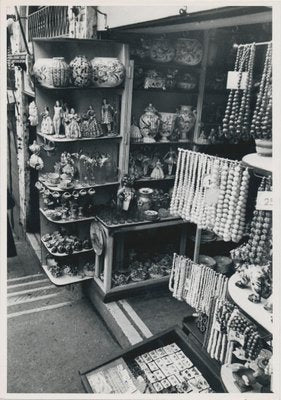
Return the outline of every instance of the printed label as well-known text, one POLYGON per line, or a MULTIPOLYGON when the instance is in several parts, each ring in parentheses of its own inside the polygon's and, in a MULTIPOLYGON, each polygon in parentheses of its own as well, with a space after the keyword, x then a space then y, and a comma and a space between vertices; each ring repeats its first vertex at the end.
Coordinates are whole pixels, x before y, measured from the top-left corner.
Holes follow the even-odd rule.
POLYGON ((272 191, 259 191, 257 194, 256 206, 256 210, 265 210, 272 211, 273 209, 273 195, 272 191))
MULTIPOLYGON (((227 85, 226 88, 229 89, 238 89, 239 75, 240 75, 239 72, 235 71, 228 71, 227 81, 227 85)), ((248 72, 242 72, 242 76, 239 89, 246 89, 246 87, 248 72)))
POLYGON ((206 190, 205 203, 207 205, 213 205, 217 204, 219 198, 220 190, 219 188, 209 188, 206 190))

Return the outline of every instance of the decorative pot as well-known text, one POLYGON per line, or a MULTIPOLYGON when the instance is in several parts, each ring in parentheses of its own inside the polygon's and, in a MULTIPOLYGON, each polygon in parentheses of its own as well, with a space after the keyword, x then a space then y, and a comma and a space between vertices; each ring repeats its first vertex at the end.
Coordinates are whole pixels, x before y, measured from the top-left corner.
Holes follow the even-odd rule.
POLYGON ((142 135, 141 135, 139 127, 138 127, 134 121, 133 122, 130 129, 130 138, 131 142, 135 143, 139 143, 143 141, 142 135))
POLYGON ((176 117, 175 126, 175 128, 179 136, 179 141, 183 141, 185 142, 189 141, 188 134, 193 127, 195 123, 197 114, 197 110, 193 110, 193 106, 187 105, 181 105, 176 117))
POLYGON ((138 197, 137 204, 138 210, 142 213, 143 213, 151 208, 152 201, 152 197, 154 190, 150 188, 140 188, 138 191, 138 197))
POLYGON ((106 57, 97 57, 91 60, 92 72, 92 82, 95 87, 115 87, 120 85, 123 81, 125 77, 125 67, 118 58, 106 57))
POLYGON ((149 143, 156 142, 154 138, 157 134, 159 130, 160 124, 160 117, 157 111, 153 105, 151 104, 150 104, 145 108, 144 113, 140 118, 139 123, 140 131, 143 137, 143 142, 145 143, 149 143))
POLYGON ((34 63, 33 70, 34 76, 35 76, 37 80, 41 85, 48 86, 53 86, 53 82, 52 69, 53 59, 51 58, 40 58, 34 63))
POLYGON ((203 47, 201 43, 196 39, 178 38, 176 44, 176 52, 175 61, 179 64, 184 65, 188 65, 193 66, 198 64, 201 62, 203 54, 203 47))
POLYGON ((63 87, 67 86, 69 82, 70 70, 68 65, 65 61, 64 57, 53 57, 52 68, 52 72, 53 86, 58 87, 63 87))
POLYGON ((177 76, 177 86, 179 89, 186 90, 191 90, 195 89, 196 85, 197 85, 197 81, 194 75, 193 75, 189 73, 182 73, 177 76))
POLYGON ((144 89, 160 89, 165 90, 166 88, 166 79, 164 75, 158 71, 154 69, 152 69, 147 71, 144 80, 144 89))
POLYGON ((166 63, 171 62, 174 58, 175 54, 175 50, 173 45, 169 40, 161 38, 153 40, 153 41, 150 48, 150 56, 151 60, 157 62, 162 63, 166 63))
POLYGON ((175 113, 171 113, 161 112, 160 114, 161 118, 160 133, 161 137, 160 141, 163 142, 168 142, 168 139, 167 139, 172 133, 174 129, 175 124, 176 114, 175 113))
POLYGON ((91 76, 92 70, 90 61, 88 60, 86 56, 81 55, 74 58, 70 63, 71 76, 72 84, 75 86, 80 87, 84 87, 88 86, 91 82, 91 76))
POLYGON ((272 140, 256 139, 255 140, 256 147, 256 151, 259 155, 264 156, 272 157, 272 140))

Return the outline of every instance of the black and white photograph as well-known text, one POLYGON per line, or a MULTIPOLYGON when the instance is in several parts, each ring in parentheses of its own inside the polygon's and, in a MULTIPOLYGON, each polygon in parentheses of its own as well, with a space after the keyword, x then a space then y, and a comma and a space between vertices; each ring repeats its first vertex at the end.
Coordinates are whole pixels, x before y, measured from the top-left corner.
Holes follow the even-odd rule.
POLYGON ((3 117, 1 147, 1 239, 1 325, 4 334, 1 343, 1 399, 189 399, 214 399, 223 394, 232 399, 278 399, 280 394, 280 261, 280 175, 280 83, 281 43, 278 34, 281 2, 221 1, 102 3, 98 5, 88 2, 47 4, 31 1, 1 4, 1 112, 3 117))

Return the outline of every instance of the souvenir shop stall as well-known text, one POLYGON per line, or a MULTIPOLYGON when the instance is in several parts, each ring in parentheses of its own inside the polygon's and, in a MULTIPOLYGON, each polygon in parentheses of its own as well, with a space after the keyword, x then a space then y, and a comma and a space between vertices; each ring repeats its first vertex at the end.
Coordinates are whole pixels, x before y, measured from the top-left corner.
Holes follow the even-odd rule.
POLYGON ((37 138, 30 147, 30 166, 38 171, 38 180, 35 185, 40 194, 40 222, 42 249, 42 268, 55 286, 82 282, 89 297, 98 296, 103 303, 164 286, 176 300, 187 303, 182 325, 150 338, 101 365, 80 375, 86 392, 114 393, 272 392, 272 179, 271 153, 272 123, 272 57, 271 24, 266 18, 264 22, 178 32, 163 34, 147 34, 112 31, 102 40, 59 38, 33 39, 35 90, 35 100, 29 104, 29 118, 31 126, 36 126, 37 138))

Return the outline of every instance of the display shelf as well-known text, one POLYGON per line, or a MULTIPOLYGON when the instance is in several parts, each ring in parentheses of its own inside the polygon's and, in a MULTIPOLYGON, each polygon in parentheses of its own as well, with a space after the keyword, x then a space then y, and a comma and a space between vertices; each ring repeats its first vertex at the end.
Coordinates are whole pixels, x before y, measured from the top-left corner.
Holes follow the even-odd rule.
POLYGON ((149 146, 166 145, 179 145, 188 144, 192 145, 192 143, 190 142, 171 141, 170 141, 160 141, 156 142, 147 143, 141 142, 130 142, 130 145, 133 146, 149 146))
POLYGON ((272 172, 273 168, 273 164, 272 157, 261 156, 257 153, 253 153, 246 155, 242 158, 242 162, 247 166, 254 169, 255 172, 259 174, 266 175, 270 175, 272 172))
POLYGON ((121 86, 113 87, 97 87, 89 85, 90 86, 82 87, 72 86, 56 87, 40 83, 36 82, 36 87, 40 87, 41 88, 50 90, 54 91, 59 90, 59 91, 70 90, 80 90, 85 91, 85 90, 104 91, 102 90, 111 91, 120 91, 121 94, 121 90, 122 92, 124 88, 121 84, 121 86))
POLYGON ((111 140, 117 140, 122 139, 122 136, 120 135, 105 136, 95 137, 91 137, 73 138, 75 139, 63 137, 59 137, 55 135, 50 135, 42 133, 39 131, 37 131, 37 135, 52 142, 59 142, 64 143, 73 142, 88 141, 92 141, 111 140))
POLYGON ((145 68, 157 68, 166 69, 168 68, 177 69, 189 71, 197 71, 199 72, 201 68, 201 63, 198 64, 193 66, 189 65, 184 65, 178 64, 175 62, 160 63, 155 61, 156 62, 149 60, 144 60, 134 59, 135 65, 145 68))
POLYGON ((238 273, 236 273, 230 277, 228 285, 228 290, 229 294, 232 299, 243 312, 253 320, 257 322, 261 326, 269 332, 272 333, 273 328, 273 324, 271 318, 272 314, 265 310, 264 307, 266 300, 262 298, 260 303, 253 303, 248 300, 248 296, 253 293, 250 288, 246 288, 242 289, 236 286, 236 282, 240 279, 238 273))
POLYGON ((153 93, 151 92, 160 93, 170 93, 192 95, 198 95, 198 90, 186 90, 177 88, 171 89, 152 88, 136 88, 135 87, 134 92, 146 92, 153 93))
POLYGON ((60 220, 54 220, 48 216, 47 216, 45 211, 41 208, 40 209, 40 213, 50 222, 58 224, 64 224, 75 223, 91 221, 95 219, 95 216, 85 217, 78 218, 74 219, 60 220))
POLYGON ((70 254, 64 253, 55 253, 53 252, 47 247, 45 242, 41 239, 41 241, 45 248, 49 253, 55 257, 70 257, 68 256, 83 254, 88 253, 93 251, 93 248, 87 249, 83 249, 80 251, 72 251, 74 252, 70 254))
POLYGON ((56 285, 57 286, 64 286, 76 283, 82 282, 88 280, 93 279, 93 276, 83 276, 85 277, 77 276, 68 276, 54 277, 48 269, 47 265, 43 264, 42 263, 42 267, 44 271, 52 283, 56 285))
POLYGON ((109 186, 118 185, 120 181, 101 183, 103 184, 97 184, 85 186, 86 185, 75 185, 72 187, 68 187, 70 188, 63 189, 56 185, 52 185, 46 182, 46 181, 39 178, 40 182, 46 186, 46 188, 52 191, 55 191, 62 192, 75 190, 88 189, 92 188, 109 186))
POLYGON ((175 175, 170 175, 172 176, 167 176, 161 179, 153 179, 149 177, 145 178, 138 179, 135 181, 136 183, 141 182, 159 182, 173 180, 175 179, 175 175))
POLYGON ((111 289, 111 293, 116 293, 124 291, 130 289, 132 289, 140 287, 147 287, 164 283, 169 282, 169 275, 168 275, 157 278, 151 278, 149 279, 136 282, 131 281, 125 285, 115 286, 114 285, 111 289))

